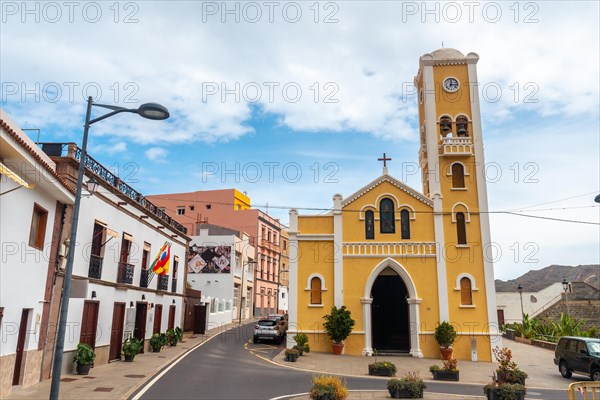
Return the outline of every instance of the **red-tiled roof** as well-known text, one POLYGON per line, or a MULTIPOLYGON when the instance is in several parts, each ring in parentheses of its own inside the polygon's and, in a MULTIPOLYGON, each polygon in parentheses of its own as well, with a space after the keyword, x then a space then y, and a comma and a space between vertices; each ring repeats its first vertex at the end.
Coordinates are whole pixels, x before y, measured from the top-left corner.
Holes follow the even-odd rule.
POLYGON ((41 165, 59 182, 70 192, 74 194, 76 193, 75 189, 68 185, 66 180, 59 175, 37 152, 22 139, 20 135, 11 128, 5 120, 0 117, 0 126, 25 150, 41 165))

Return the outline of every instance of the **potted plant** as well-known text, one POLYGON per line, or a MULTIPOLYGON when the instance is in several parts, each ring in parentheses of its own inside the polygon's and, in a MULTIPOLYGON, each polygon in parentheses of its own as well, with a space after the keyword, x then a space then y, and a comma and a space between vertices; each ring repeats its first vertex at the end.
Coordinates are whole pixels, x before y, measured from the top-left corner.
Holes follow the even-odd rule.
POLYGON ((152 352, 160 352, 161 349, 165 346, 167 341, 166 339, 166 335, 163 333, 156 333, 150 338, 149 342, 152 352))
POLYGON ((523 400, 526 394, 525 381, 527 374, 519 369, 516 363, 512 359, 512 351, 505 347, 501 349, 497 346, 493 351, 494 355, 498 361, 499 365, 497 369, 493 374, 492 379, 492 383, 484 386, 484 393, 488 400, 523 400))
POLYGON ((174 329, 178 342, 182 342, 183 340, 183 330, 179 327, 177 327, 174 329))
POLYGON ((519 384, 503 383, 497 380, 495 372, 494 371, 492 379, 492 383, 485 385, 483 389, 487 399, 490 400, 525 400, 526 389, 524 385, 519 384))
POLYGON ((77 346, 76 351, 74 355, 74 360, 77 364, 77 375, 88 375, 90 369, 96 357, 94 350, 91 346, 85 343, 79 343, 77 346))
POLYGON ((310 348, 308 344, 308 337, 306 334, 302 333, 297 333, 293 338, 293 339, 296 343, 296 344, 293 348, 297 350, 298 350, 299 354, 303 355, 304 352, 308 353, 310 352, 310 348))
POLYGON ((430 368, 430 372, 432 373, 434 380, 455 381, 459 381, 459 371, 457 368, 457 359, 451 359, 449 360, 444 360, 442 369, 436 365, 432 365, 430 368))
POLYGON ((344 306, 338 309, 336 306, 333 306, 330 314, 324 316, 325 321, 324 326, 325 331, 329 336, 333 342, 333 353, 337 355, 342 354, 344 344, 344 340, 348 337, 351 332, 355 322, 351 317, 350 311, 344 306))
POLYGON ((166 335, 167 343, 171 346, 176 346, 179 340, 175 330, 172 328, 168 328, 165 334, 166 335))
POLYGON ((294 362, 296 362, 299 356, 300 355, 298 350, 293 348, 291 349, 286 349, 285 352, 285 361, 294 362))
POLYGON ((368 365, 368 371, 369 375, 378 376, 390 376, 388 377, 394 376, 397 370, 396 366, 392 363, 387 361, 377 361, 368 365))
POLYGON ((143 345, 143 341, 134 337, 130 337, 125 340, 122 346, 122 353, 124 356, 126 362, 131 362, 134 358, 142 349, 143 345))
POLYGON ((517 365, 512 359, 512 351, 505 347, 501 349, 497 346, 493 351, 495 356, 498 361, 499 365, 496 371, 497 382, 505 383, 525 385, 525 381, 528 375, 523 371, 520 370, 517 365))
POLYGON ((440 347, 440 350, 442 355, 442 359, 447 360, 451 359, 453 350, 452 347, 456 339, 457 334, 453 326, 447 321, 444 321, 436 327, 434 336, 436 341, 440 347))
POLYGON ((313 384, 309 394, 310 398, 314 400, 343 400, 347 398, 348 392, 345 381, 336 376, 324 375, 319 376, 313 376, 312 380, 313 384))
POLYGON ((399 379, 394 378, 388 381, 387 386, 388 391, 392 398, 423 398, 423 392, 426 387, 426 385, 416 372, 408 372, 405 376, 399 379))

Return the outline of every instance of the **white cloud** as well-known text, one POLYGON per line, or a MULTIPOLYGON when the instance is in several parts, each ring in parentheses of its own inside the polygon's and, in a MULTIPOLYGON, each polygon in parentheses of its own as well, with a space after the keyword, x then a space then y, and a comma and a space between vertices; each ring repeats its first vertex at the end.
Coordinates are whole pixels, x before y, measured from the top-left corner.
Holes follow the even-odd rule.
POLYGON ((149 159, 156 162, 167 162, 166 157, 168 153, 168 151, 163 148, 159 147, 153 147, 149 149, 144 152, 148 159, 149 159))

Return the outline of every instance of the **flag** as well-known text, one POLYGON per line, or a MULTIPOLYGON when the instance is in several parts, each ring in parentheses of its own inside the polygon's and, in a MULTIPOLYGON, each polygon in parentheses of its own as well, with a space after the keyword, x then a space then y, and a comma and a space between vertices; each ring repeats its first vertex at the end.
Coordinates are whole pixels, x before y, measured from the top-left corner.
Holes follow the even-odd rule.
POLYGON ((170 251, 171 243, 165 242, 161 248, 159 252, 151 266, 151 268, 156 274, 161 275, 165 275, 169 272, 170 262, 170 251))

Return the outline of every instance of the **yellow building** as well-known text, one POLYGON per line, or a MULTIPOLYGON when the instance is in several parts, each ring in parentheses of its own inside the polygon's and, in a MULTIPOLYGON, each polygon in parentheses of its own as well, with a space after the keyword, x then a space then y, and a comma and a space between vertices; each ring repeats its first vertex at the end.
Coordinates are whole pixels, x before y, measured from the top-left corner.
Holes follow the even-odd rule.
POLYGON ((297 332, 308 333, 311 349, 331 352, 331 343, 323 330, 323 315, 328 314, 333 306, 347 306, 357 324, 345 344, 345 354, 371 355, 374 349, 382 353, 408 353, 414 357, 439 357, 439 348, 432 335, 440 321, 450 321, 459 333, 453 353, 456 359, 492 360, 491 349, 502 343, 497 327, 493 266, 490 256, 490 236, 476 67, 479 56, 472 52, 465 56, 455 49, 440 49, 421 57, 415 85, 418 90, 420 138, 419 160, 422 173, 423 195, 388 174, 385 155, 382 175, 347 197, 334 194, 332 211, 324 215, 299 215, 296 210, 290 210, 290 269, 289 340, 297 332))

